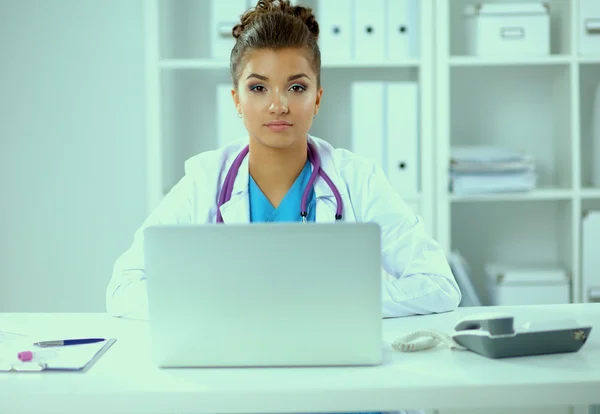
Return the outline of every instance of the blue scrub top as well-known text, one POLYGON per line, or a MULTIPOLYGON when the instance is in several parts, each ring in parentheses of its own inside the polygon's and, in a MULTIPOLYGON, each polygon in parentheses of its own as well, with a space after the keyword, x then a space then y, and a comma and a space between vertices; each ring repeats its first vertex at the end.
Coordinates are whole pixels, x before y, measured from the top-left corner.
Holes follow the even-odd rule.
MULTIPOLYGON (((249 176, 249 194, 250 216, 251 222, 302 222, 300 214, 302 196, 312 173, 312 164, 308 160, 303 169, 298 177, 282 200, 276 210, 250 175, 249 176)), ((315 222, 315 199, 314 188, 311 188, 308 196, 306 205, 308 212, 307 220, 315 222)))

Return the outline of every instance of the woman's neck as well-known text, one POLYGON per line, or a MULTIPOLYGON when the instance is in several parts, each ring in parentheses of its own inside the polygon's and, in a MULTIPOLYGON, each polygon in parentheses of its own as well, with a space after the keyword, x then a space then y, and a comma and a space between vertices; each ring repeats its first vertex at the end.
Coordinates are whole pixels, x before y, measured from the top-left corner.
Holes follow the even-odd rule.
POLYGON ((306 141, 302 141, 292 147, 279 149, 265 146, 251 137, 249 144, 249 172, 252 177, 258 186, 273 205, 276 208, 298 177, 306 164, 307 158, 307 146, 306 141))

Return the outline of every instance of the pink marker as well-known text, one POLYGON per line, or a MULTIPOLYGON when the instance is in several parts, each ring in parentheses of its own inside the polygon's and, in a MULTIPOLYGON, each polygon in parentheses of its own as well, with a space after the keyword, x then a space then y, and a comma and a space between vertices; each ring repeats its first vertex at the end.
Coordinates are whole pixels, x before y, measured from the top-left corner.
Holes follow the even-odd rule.
POLYGON ((18 353, 18 359, 23 362, 28 362, 41 357, 43 359, 44 356, 51 356, 55 355, 55 352, 50 351, 38 352, 27 351, 23 351, 18 353))

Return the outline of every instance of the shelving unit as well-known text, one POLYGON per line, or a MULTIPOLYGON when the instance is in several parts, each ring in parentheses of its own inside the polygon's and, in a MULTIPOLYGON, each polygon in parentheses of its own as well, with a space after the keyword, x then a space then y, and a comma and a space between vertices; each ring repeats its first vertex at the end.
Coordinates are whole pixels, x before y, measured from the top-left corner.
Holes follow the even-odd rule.
MULTIPOLYGON (((578 51, 578 0, 551 1, 551 52, 550 56, 481 57, 465 55, 465 40, 461 13, 468 0, 436 0, 436 168, 436 237, 447 251, 458 250, 471 265, 475 284, 485 299, 484 264, 492 262, 527 264, 560 264, 571 277, 571 302, 582 302, 580 251, 582 212, 587 208, 600 207, 600 189, 591 186, 591 129, 593 92, 600 83, 600 56, 579 56, 578 51), (451 145, 496 145, 523 150, 535 157, 538 176, 537 188, 530 192, 461 196, 451 193, 449 186, 449 158, 451 145)), ((496 0, 491 3, 506 3, 510 1, 496 0)))
MULTIPOLYGON (((185 0, 152 0, 147 2, 146 27, 147 32, 149 140, 148 165, 151 172, 148 181, 148 212, 152 211, 172 187, 183 175, 184 161, 194 155, 217 147, 216 84, 229 83, 229 59, 212 58, 210 52, 210 31, 211 1, 185 0)), ((351 82, 372 80, 393 82, 400 81, 419 82, 419 133, 419 193, 405 197, 405 201, 424 218, 428 230, 433 233, 434 209, 433 142, 434 122, 433 91, 433 45, 431 37, 433 30, 433 0, 419 0, 419 54, 400 61, 333 60, 323 54, 322 59, 321 81, 324 88, 322 108, 309 133, 326 140, 335 146, 351 149, 351 82)), ((311 0, 301 2, 312 8, 319 21, 320 0, 311 0)), ((253 1, 247 5, 255 6, 253 1)))
MULTIPOLYGON (((321 69, 328 69, 337 68, 341 69, 382 68, 418 68, 420 65, 420 59, 408 59, 402 62, 352 61, 322 61, 321 69)), ((229 61, 206 59, 164 59, 159 62, 160 68, 165 69, 229 69, 229 61)))
MULTIPOLYGON (((581 216, 586 209, 600 209, 600 188, 591 187, 591 147, 592 91, 600 82, 600 56, 580 56, 578 52, 579 0, 550 0, 550 56, 478 57, 465 55, 466 45, 461 13, 470 0, 435 0, 436 28, 436 142, 436 237, 447 251, 459 250, 471 266, 473 282, 485 303, 489 303, 484 268, 486 263, 555 264, 562 266, 571 278, 571 302, 583 302, 581 287, 581 216), (496 145, 523 150, 535 156, 538 175, 537 189, 530 192, 461 196, 451 193, 449 171, 450 150, 453 145, 496 145)), ((585 413, 584 407, 556 407, 538 411, 548 413, 585 413)), ((487 0, 486 3, 508 3, 516 0, 487 0)), ((441 410, 441 414, 455 414, 450 410, 441 410)), ((516 412, 530 413, 532 409, 528 408, 516 412)), ((479 413, 494 410, 472 410, 479 413)))
MULTIPOLYGON (((350 148, 351 127, 350 86, 355 80, 418 81, 420 94, 419 193, 404 199, 425 219, 428 229, 447 251, 458 249, 472 265, 475 277, 482 278, 484 262, 516 259, 503 253, 502 245, 514 243, 521 235, 503 232, 504 237, 485 238, 469 231, 474 220, 478 226, 486 226, 484 211, 494 211, 489 220, 527 229, 534 208, 540 208, 549 228, 560 222, 553 239, 555 246, 546 246, 545 251, 557 251, 556 256, 572 276, 572 302, 581 302, 580 223, 583 208, 600 200, 600 189, 592 186, 591 130, 593 93, 600 80, 600 55, 582 56, 578 53, 578 0, 551 0, 551 53, 547 56, 479 57, 466 55, 466 42, 462 27, 462 10, 471 0, 424 0, 419 2, 419 55, 399 62, 378 61, 332 60, 322 57, 323 106, 309 133, 325 139, 337 147, 350 148), (535 156, 538 176, 537 188, 532 192, 467 196, 449 193, 448 161, 451 145, 496 144, 523 150, 535 156), (480 245, 493 245, 476 256, 480 245)), ((152 0, 147 3, 147 26, 149 145, 148 211, 152 210, 183 174, 183 163, 188 157, 217 147, 216 131, 215 84, 229 82, 229 60, 210 58, 210 1, 186 0, 152 0)), ((318 19, 320 0, 303 2, 314 9, 318 19)), ((530 254, 529 260, 536 262, 543 259, 543 255, 530 254)), ((490 0, 499 3, 515 0, 490 0)), ((534 245, 537 239, 528 238, 534 245)))
POLYGON ((573 61, 573 57, 568 55, 555 55, 557 56, 537 57, 515 57, 515 59, 509 61, 504 58, 488 57, 482 58, 467 56, 453 56, 448 59, 451 67, 470 66, 474 67, 489 66, 499 67, 502 66, 538 66, 564 64, 568 64, 573 61))

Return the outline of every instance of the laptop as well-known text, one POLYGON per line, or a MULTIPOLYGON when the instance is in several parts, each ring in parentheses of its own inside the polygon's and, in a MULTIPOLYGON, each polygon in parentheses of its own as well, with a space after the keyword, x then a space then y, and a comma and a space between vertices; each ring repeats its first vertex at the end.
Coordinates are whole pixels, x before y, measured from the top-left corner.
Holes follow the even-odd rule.
POLYGON ((256 223, 221 225, 159 225, 146 227, 144 233, 145 270, 147 281, 150 330, 154 362, 160 367, 219 367, 336 366, 377 365, 382 361, 381 264, 380 227, 374 223, 256 223))

